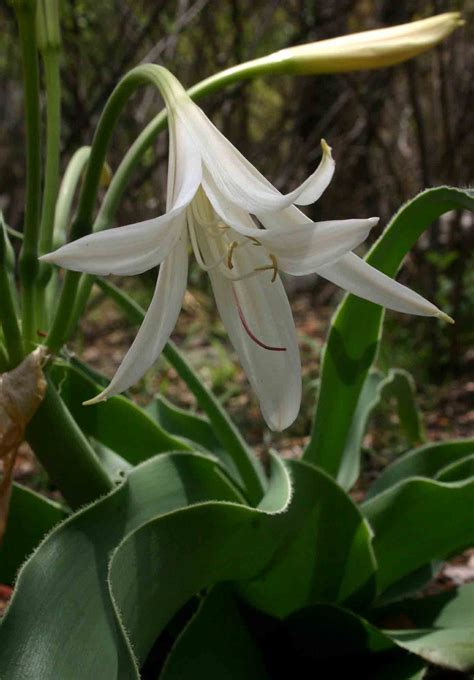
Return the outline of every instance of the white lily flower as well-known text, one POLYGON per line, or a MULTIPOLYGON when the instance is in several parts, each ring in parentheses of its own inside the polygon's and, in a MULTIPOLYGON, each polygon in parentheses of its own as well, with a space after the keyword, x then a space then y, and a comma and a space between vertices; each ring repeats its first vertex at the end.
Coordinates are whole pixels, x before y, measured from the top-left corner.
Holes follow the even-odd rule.
POLYGON ((351 252, 365 239, 379 218, 313 222, 294 206, 311 204, 320 197, 332 178, 334 166, 330 148, 322 141, 323 158, 313 174, 294 191, 284 196, 266 180, 213 125, 170 73, 163 68, 163 93, 169 116, 170 144, 166 214, 154 219, 89 235, 62 247, 40 259, 74 270, 99 275, 135 275, 160 265, 155 292, 138 334, 108 387, 88 404, 100 401, 125 390, 138 380, 160 355, 176 323, 187 284, 188 244, 192 246, 197 262, 209 274, 220 315, 251 384, 259 398, 263 415, 270 428, 279 431, 289 426, 298 414, 301 397, 301 369, 295 328, 289 303, 278 271, 296 275, 317 272, 355 294, 396 310, 423 315, 442 316, 442 312, 420 296, 371 267, 351 252))

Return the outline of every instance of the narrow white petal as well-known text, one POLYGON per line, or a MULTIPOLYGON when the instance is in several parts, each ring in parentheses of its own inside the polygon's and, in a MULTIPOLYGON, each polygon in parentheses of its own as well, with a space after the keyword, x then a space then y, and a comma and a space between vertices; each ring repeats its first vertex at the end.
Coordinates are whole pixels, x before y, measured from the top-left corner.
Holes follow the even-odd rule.
POLYGON ((186 129, 180 121, 170 114, 170 149, 168 171, 167 211, 163 216, 138 223, 111 229, 88 235, 64 246, 40 258, 44 261, 56 264, 68 269, 98 275, 137 275, 160 264, 174 247, 184 227, 186 208, 194 197, 201 182, 202 172, 201 158, 186 129))
POLYGON ((292 211, 288 209, 275 213, 259 213, 259 217, 265 227, 270 226, 276 215, 279 219, 277 225, 270 229, 259 229, 248 213, 231 202, 219 191, 212 178, 204 170, 203 179, 203 186, 211 204, 222 220, 240 234, 258 240, 269 252, 277 257, 279 269, 293 275, 302 275, 314 272, 318 267, 332 263, 362 243, 367 237, 370 231, 378 222, 378 218, 327 221, 323 222, 313 222, 296 208, 292 211))
POLYGON ((84 403, 90 404, 102 401, 125 390, 142 377, 158 358, 170 336, 178 317, 186 287, 188 259, 187 250, 187 233, 183 230, 175 247, 161 266, 153 297, 144 319, 136 337, 108 387, 100 394, 91 400, 84 403))
POLYGON ((185 224, 185 208, 179 208, 156 218, 135 224, 106 230, 91 234, 63 246, 53 252, 41 257, 41 260, 61 266, 67 269, 98 275, 136 275, 148 270, 161 263, 168 255, 175 245, 185 224))
POLYGON ((305 205, 315 202, 322 194, 330 182, 334 172, 335 165, 331 155, 331 148, 322 140, 323 157, 317 169, 298 188, 286 195, 281 194, 220 132, 211 122, 199 107, 190 101, 183 101, 175 112, 182 120, 200 151, 203 162, 219 190, 232 202, 251 213, 282 209, 294 203, 305 205))
MULTIPOLYGON (((301 367, 295 329, 290 306, 280 278, 271 283, 272 272, 261 272, 253 278, 231 282, 216 269, 209 272, 218 309, 230 338, 248 378, 259 399, 262 413, 269 427, 277 432, 291 425, 298 413, 301 399, 301 367), (239 314, 239 304, 243 319, 239 314)), ((266 264, 254 249, 243 255, 236 252, 234 260, 234 270, 237 275, 249 268, 266 264)), ((211 249, 212 244, 201 237, 200 244, 206 258, 215 259, 219 254, 211 249)))
POLYGON ((448 321, 453 321, 434 305, 420 295, 371 266, 353 253, 349 253, 331 265, 319 268, 317 273, 349 292, 375 303, 396 311, 417 315, 438 317, 448 321))
POLYGON ((298 275, 313 273, 318 267, 332 263, 365 241, 370 231, 378 222, 378 217, 377 218, 359 219, 310 223, 283 230, 279 228, 263 231, 259 234, 258 238, 265 247, 277 257, 279 269, 289 274, 298 275))
POLYGON ((180 119, 170 110, 169 119, 169 133, 170 137, 168 171, 167 200, 167 211, 174 207, 188 205, 191 199, 195 194, 201 182, 202 176, 202 168, 201 155, 198 148, 180 119))

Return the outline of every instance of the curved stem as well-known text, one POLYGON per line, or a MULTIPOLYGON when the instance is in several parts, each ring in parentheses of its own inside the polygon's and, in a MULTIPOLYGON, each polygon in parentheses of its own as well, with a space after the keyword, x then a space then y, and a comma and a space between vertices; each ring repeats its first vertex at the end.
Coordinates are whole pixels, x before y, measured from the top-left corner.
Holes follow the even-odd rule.
POLYGON ((36 40, 35 9, 34 2, 15 5, 15 9, 19 30, 22 58, 26 128, 26 156, 27 160, 26 201, 24 224, 24 238, 20 254, 19 269, 22 286, 22 304, 24 348, 27 353, 34 347, 36 339, 36 280, 38 272, 38 247, 41 187, 40 119, 39 96, 39 72, 36 40))

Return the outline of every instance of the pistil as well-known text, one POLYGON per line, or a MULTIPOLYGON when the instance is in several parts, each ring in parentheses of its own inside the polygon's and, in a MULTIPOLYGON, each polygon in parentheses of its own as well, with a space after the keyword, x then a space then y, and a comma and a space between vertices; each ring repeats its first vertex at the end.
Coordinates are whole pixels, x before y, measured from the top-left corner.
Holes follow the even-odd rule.
POLYGON ((277 347, 268 345, 259 340, 255 334, 251 330, 245 317, 239 300, 236 292, 234 286, 232 286, 232 290, 234 299, 237 307, 240 320, 245 331, 252 341, 256 343, 260 347, 269 351, 282 352, 286 351, 286 347, 277 347))

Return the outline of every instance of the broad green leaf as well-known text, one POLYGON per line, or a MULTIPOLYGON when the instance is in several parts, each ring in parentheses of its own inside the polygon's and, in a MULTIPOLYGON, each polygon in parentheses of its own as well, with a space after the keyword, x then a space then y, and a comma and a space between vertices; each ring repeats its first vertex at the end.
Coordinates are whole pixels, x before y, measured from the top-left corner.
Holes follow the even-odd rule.
POLYGON ((472 510, 474 502, 474 480, 453 484, 444 484, 430 480, 417 478, 401 482, 366 502, 361 507, 374 532, 373 546, 378 566, 377 576, 379 592, 383 592, 389 586, 419 568, 435 559, 444 559, 457 552, 474 545, 474 524, 472 510))
POLYGON ((6 532, 0 544, 0 583, 12 584, 20 567, 49 531, 66 517, 65 511, 56 503, 18 484, 13 484, 12 494, 6 532))
POLYGON ((436 474, 435 479, 442 482, 455 482, 470 479, 474 477, 474 453, 450 464, 443 468, 436 474))
POLYGON ((140 663, 144 661, 155 639, 172 617, 192 595, 217 582, 247 580, 263 570, 286 539, 289 527, 286 511, 290 498, 290 481, 285 466, 273 457, 273 471, 268 491, 257 509, 231 503, 201 503, 150 521, 125 537, 111 557, 109 578, 111 591, 124 628, 128 631, 131 645, 140 663))
MULTIPOLYGON (((263 468, 260 462, 245 442, 241 434, 229 417, 222 405, 212 392, 208 390, 173 342, 169 340, 162 353, 196 398, 199 405, 207 415, 214 429, 215 435, 234 462, 234 466, 238 469, 240 478, 245 481, 244 486, 246 495, 252 504, 257 504, 261 499, 266 487, 266 480, 263 468)), ((145 311, 123 291, 109 282, 97 277, 96 282, 104 292, 114 300, 127 317, 131 323, 139 325, 143 320, 145 311)))
MULTIPOLYGON (((320 389, 311 439, 304 455, 306 459, 316 464, 333 476, 337 477, 356 408, 369 371, 376 357, 381 335, 384 310, 379 306, 352 295, 347 295, 339 307, 332 322, 322 361, 320 389)), ((390 276, 395 276, 406 255, 426 228, 443 213, 455 209, 474 209, 474 197, 472 192, 448 187, 440 187, 425 191, 403 206, 371 249, 366 259, 372 265, 390 276)), ((437 323, 431 319, 425 323, 437 323)))
POLYGON ((464 439, 428 444, 408 452, 399 458, 384 470, 368 491, 367 500, 399 483, 412 477, 420 477, 435 478, 440 470, 474 453, 474 439, 464 439))
POLYGON ((137 464, 160 452, 180 450, 190 450, 191 447, 182 440, 167 433, 142 409, 128 399, 122 396, 113 397, 103 402, 89 406, 83 406, 83 401, 91 398, 101 391, 101 387, 96 384, 78 368, 65 363, 57 363, 50 372, 63 399, 77 423, 85 433, 126 459, 129 463, 137 464))
POLYGON ((198 415, 177 407, 160 395, 153 400, 146 408, 147 413, 164 429, 172 434, 178 435, 198 444, 202 448, 215 454, 221 461, 232 479, 243 489, 245 483, 232 457, 224 447, 216 436, 209 420, 198 415))
POLYGON ((10 680, 33 678, 40 680, 54 677, 78 680, 93 678, 138 678, 138 664, 142 664, 155 640, 171 618, 193 594, 219 581, 250 578, 263 569, 285 537, 286 511, 291 495, 290 481, 285 467, 275 458, 268 493, 257 510, 240 504, 241 496, 230 486, 213 460, 197 454, 178 453, 160 455, 133 469, 122 486, 72 517, 51 533, 21 570, 13 598, 0 628, 0 666, 10 680))
POLYGON ((236 680, 265 680, 270 678, 265 668, 262 657, 242 615, 239 610, 235 597, 228 588, 217 585, 203 601, 197 612, 175 643, 160 676, 160 680, 183 680, 197 678, 236 680))
MULTIPOLYGON (((54 678, 73 678, 78 680, 94 678, 127 678, 138 677, 128 640, 118 621, 107 583, 107 572, 111 553, 125 536, 148 520, 193 503, 201 502, 209 498, 233 501, 239 498, 222 476, 215 462, 200 455, 179 453, 161 455, 135 468, 122 485, 109 495, 75 514, 50 534, 24 566, 19 575, 11 604, 0 626, 0 667, 9 680, 32 678, 39 680, 54 678)), ((147 573, 155 567, 151 554, 134 569, 141 568, 147 573)), ((136 605, 147 608, 147 598, 144 592, 136 605)))
POLYGON ((456 670, 466 672, 474 670, 474 584, 470 584, 430 597, 409 599, 383 609, 377 614, 377 623, 388 630, 384 631, 400 646, 432 663, 456 670), (403 622, 405 630, 397 630, 403 622))
POLYGON ((240 584, 240 591, 253 606, 273 616, 284 617, 301 608, 319 602, 346 603, 356 607, 366 607, 375 596, 375 574, 376 566, 371 546, 371 531, 358 509, 349 497, 332 478, 322 471, 307 463, 293 461, 288 463, 294 485, 293 501, 287 512, 292 531, 271 562, 254 580, 240 584))

